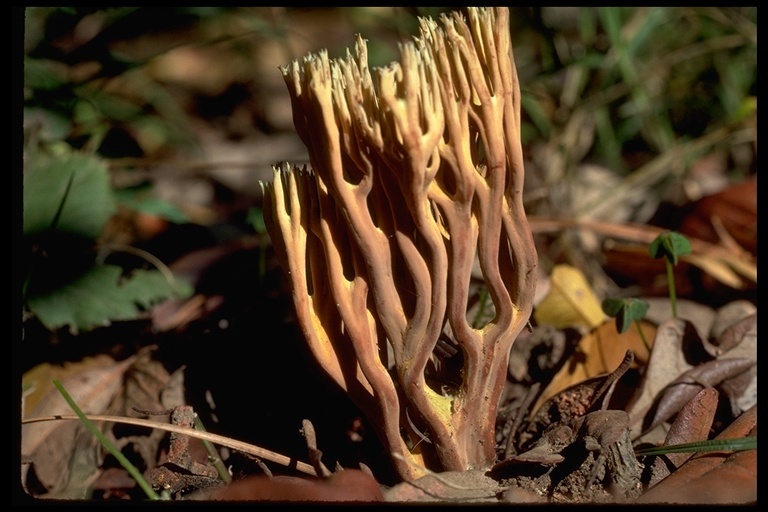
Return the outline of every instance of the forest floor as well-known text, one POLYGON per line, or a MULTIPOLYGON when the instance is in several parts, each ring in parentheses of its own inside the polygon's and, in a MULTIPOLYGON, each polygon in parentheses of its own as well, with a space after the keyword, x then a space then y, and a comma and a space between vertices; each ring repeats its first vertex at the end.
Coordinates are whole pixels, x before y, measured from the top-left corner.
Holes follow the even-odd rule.
MULTIPOLYGON (((261 182, 271 179, 271 166, 281 162, 303 165, 309 157, 293 128, 290 99, 278 66, 323 47, 338 56, 359 31, 378 41, 379 60, 395 60, 397 33, 339 9, 295 10, 282 20, 291 37, 277 38, 259 30, 257 22, 280 13, 255 9, 250 17, 224 14, 198 25, 170 15, 167 27, 151 16, 144 28, 109 25, 96 12, 69 29, 39 37, 29 47, 71 57, 66 63, 72 80, 95 81, 102 49, 146 63, 137 71, 101 82, 102 90, 165 111, 177 127, 158 138, 150 125, 112 126, 100 147, 116 185, 150 181, 156 196, 184 211, 186 222, 173 222, 156 215, 121 208, 99 240, 134 247, 152 255, 195 288, 191 297, 159 303, 138 318, 87 331, 50 330, 32 317, 25 317, 21 350, 14 349, 14 367, 24 388, 23 419, 73 414, 51 382, 57 378, 87 413, 113 416, 104 424, 107 435, 144 474, 170 483, 172 499, 383 500, 390 502, 499 503, 755 503, 757 489, 756 450, 643 456, 639 448, 690 440, 756 438, 757 367, 756 234, 756 144, 749 119, 735 136, 689 156, 686 171, 633 182, 589 160, 590 142, 531 138, 525 142, 527 204, 541 269, 532 324, 514 343, 497 420, 497 462, 490 471, 446 472, 403 483, 365 417, 315 363, 296 323, 289 287, 266 233, 255 230, 250 215, 261 206, 261 182), (225 486, 198 440, 116 421, 113 417, 146 418, 164 424, 189 405, 209 432, 232 440, 238 448, 218 444, 218 455, 237 485, 225 486), (669 230, 685 234, 693 248, 674 268, 678 316, 673 315, 664 260, 651 258, 647 248, 656 235, 669 230), (650 306, 641 323, 620 334, 613 319, 587 305, 608 297, 639 298, 650 306), (311 421, 325 466, 349 471, 344 478, 314 479, 303 422, 311 421), (567 151, 581 155, 565 177, 548 174, 567 151), (191 41, 211 41, 238 28, 252 35, 209 44, 187 44, 191 41), (552 307, 553 295, 566 302, 583 300, 582 307, 552 307), (664 193, 656 185, 672 181, 664 193), (567 210, 554 206, 567 198, 567 210)), ((22 426, 20 500, 141 500, 147 497, 131 476, 76 420, 30 423, 22 426)), ((647 147, 627 146, 621 157, 632 171, 661 158, 647 147)), ((585 120, 584 131, 600 131, 585 120)), ((25 128, 34 116, 25 112, 25 128)))

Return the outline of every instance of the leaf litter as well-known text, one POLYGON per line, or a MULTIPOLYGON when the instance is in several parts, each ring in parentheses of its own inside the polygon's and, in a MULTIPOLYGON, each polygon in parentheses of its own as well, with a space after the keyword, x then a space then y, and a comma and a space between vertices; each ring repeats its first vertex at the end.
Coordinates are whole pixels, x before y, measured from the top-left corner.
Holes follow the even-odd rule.
MULTIPOLYGON (((549 332, 543 339, 560 339, 554 343, 527 345, 524 338, 513 347, 511 362, 517 350, 527 351, 523 360, 549 373, 554 383, 558 375, 570 375, 573 379, 538 394, 541 403, 533 404, 534 392, 516 408, 511 406, 520 387, 516 381, 528 379, 530 367, 509 373, 507 403, 499 409, 499 461, 491 472, 465 472, 398 484, 384 493, 383 499, 391 501, 603 503, 629 503, 642 498, 647 492, 694 459, 689 455, 681 454, 658 457, 635 457, 633 446, 644 444, 674 444, 683 440, 703 440, 729 425, 721 403, 725 401, 733 418, 756 405, 756 371, 755 308, 748 303, 731 303, 702 317, 711 334, 704 338, 689 320, 667 319, 657 325, 649 321, 652 352, 639 359, 634 354, 642 354, 640 341, 629 342, 633 329, 619 335, 611 318, 591 329, 582 326, 580 338, 545 325, 535 327, 532 333, 549 332), (536 347, 550 355, 531 359, 536 347), (516 422, 515 432, 504 431, 503 424, 516 422), (614 356, 619 350, 625 351, 618 363, 614 356)), ((23 449, 31 464, 25 465, 24 482, 30 492, 46 498, 83 497, 86 491, 102 490, 104 497, 114 499, 132 492, 126 472, 105 459, 102 452, 88 436, 76 435, 77 424, 51 422, 25 425, 23 449)), ((150 348, 120 363, 105 356, 68 367, 73 376, 58 375, 89 414, 110 413, 136 417, 136 409, 163 411, 184 402, 184 367, 170 375, 150 348)), ((104 428, 121 449, 131 451, 147 471, 161 467, 167 436, 161 431, 134 430, 114 423, 104 428)), ((68 413, 65 404, 50 390, 26 396, 27 417, 68 413)), ((54 367, 42 367, 28 373, 26 380, 48 379, 54 367)), ((752 463, 742 455, 734 459, 723 457, 721 463, 741 468, 752 463)), ((201 486, 200 481, 187 479, 184 484, 192 490, 201 486)), ((197 455, 197 464, 207 465, 205 457, 197 455)), ((215 473, 203 471, 209 480, 215 473)))
MULTIPOLYGON (((730 302, 716 310, 706 305, 679 301, 680 319, 673 319, 661 299, 646 297, 651 306, 646 318, 653 349, 649 356, 625 339, 634 332, 605 334, 611 323, 597 313, 579 326, 541 322, 515 342, 510 359, 507 389, 498 419, 499 464, 490 475, 480 471, 425 476, 424 481, 386 486, 384 498, 393 501, 441 501, 455 503, 473 499, 518 503, 559 503, 612 502, 747 503, 756 501, 756 451, 683 456, 635 457, 632 445, 673 443, 683 439, 756 436, 756 365, 746 363, 756 360, 756 311, 752 303, 730 302), (689 390, 684 396, 668 397, 677 381, 689 390), (663 400, 665 412, 649 432, 642 427, 652 424, 663 400), (627 349, 635 355, 628 367, 622 366, 627 349), (557 385, 551 385, 556 374, 565 376, 557 385)), ((576 229, 582 244, 606 255, 606 270, 615 277, 628 276, 636 288, 648 290, 655 272, 647 261, 647 245, 660 227, 628 223, 648 221, 648 211, 638 217, 627 209, 657 203, 649 188, 668 176, 673 162, 682 160, 679 151, 666 151, 617 185, 603 178, 616 175, 609 170, 579 190, 561 176, 544 176, 546 194, 560 192, 583 200, 590 191, 588 205, 551 201, 566 206, 560 217, 530 218, 535 235, 576 229), (573 218, 567 206, 584 211, 601 215, 573 218)), ((693 253, 682 258, 686 279, 698 282, 711 297, 724 289, 744 290, 756 286, 756 180, 752 179, 701 199, 681 227, 692 239, 693 253)), ((76 422, 48 422, 22 426, 23 481, 31 494, 43 498, 78 497, 108 499, 134 499, 124 471, 105 459, 96 443, 82 436, 76 422)), ((162 411, 186 404, 199 375, 148 350, 135 359, 101 357, 66 366, 72 373, 61 380, 86 411, 136 417, 135 409, 162 411)), ((162 464, 167 453, 169 436, 159 430, 150 432, 118 424, 104 424, 104 429, 148 472, 162 464)), ((194 296, 202 300, 191 316, 177 315, 165 324, 168 331, 214 329, 226 317, 216 315, 228 305, 221 295, 208 292, 194 296)), ((23 379, 37 384, 26 398, 24 417, 70 412, 42 403, 41 394, 53 405, 59 400, 45 385, 59 368, 49 364, 43 373, 28 372, 23 379)), ((281 480, 283 496, 300 494, 307 500, 339 499, 358 482, 372 483, 346 468, 349 485, 328 492, 328 486, 300 493, 301 482, 281 480)), ((254 400, 262 406, 274 389, 229 389, 228 394, 237 395, 244 423, 254 422, 254 400)), ((568 133, 587 135, 569 145, 583 156, 589 149, 592 126, 572 114, 568 133)), ((542 144, 535 147, 550 160, 538 165, 587 178, 590 174, 551 164, 562 157, 560 148, 542 144)), ((277 482, 259 477, 242 478, 239 496, 254 497, 253 488, 266 489, 277 482), (248 478, 261 478, 256 486, 248 478)), ((233 144, 219 137, 202 137, 209 154, 231 155, 233 144)), ((249 150, 272 155, 275 138, 250 140, 249 150)), ((331 462, 342 454, 339 445, 322 436, 318 442, 331 462)), ((681 188, 688 190, 703 184, 701 177, 680 175, 681 166, 674 166, 681 188)), ((259 463, 238 464, 235 452, 228 459, 240 474, 261 471, 259 463)), ((224 179, 204 179, 208 187, 243 189, 242 181, 222 186, 224 179)), ((275 159, 249 153, 243 164, 254 168, 254 161, 271 163, 275 159)), ((355 439, 372 437, 358 417, 355 439)), ((265 428, 276 416, 259 416, 252 429, 265 428)), ((201 380, 208 379, 219 359, 211 360, 201 380)), ((589 275, 591 283, 605 283, 604 274, 589 275)), ((599 258, 589 258, 584 268, 595 270, 599 258)), ((169 189, 180 190, 179 179, 167 180, 169 189)), ((188 354, 188 348, 172 348, 180 359, 188 354)), ((718 154, 710 154, 692 165, 694 169, 718 154)), ((213 74, 198 74, 187 79, 210 79, 213 74)), ((698 139, 682 151, 703 147, 698 139)), ((722 141, 723 130, 706 137, 722 141)), ((189 67, 153 66, 154 71, 189 67)), ((245 343, 253 343, 253 324, 245 343)), ((296 402, 293 408, 308 408, 308 404, 296 402)), ((163 62, 179 56, 171 52, 163 62)))

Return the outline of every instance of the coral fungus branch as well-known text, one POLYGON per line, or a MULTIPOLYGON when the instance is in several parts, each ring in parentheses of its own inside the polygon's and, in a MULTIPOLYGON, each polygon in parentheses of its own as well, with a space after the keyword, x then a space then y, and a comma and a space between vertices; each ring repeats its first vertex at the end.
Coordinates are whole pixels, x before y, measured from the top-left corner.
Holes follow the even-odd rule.
POLYGON ((298 321, 316 358, 332 378, 348 392, 375 425, 384 444, 394 453, 393 462, 403 478, 419 477, 425 464, 440 465, 434 469, 457 470, 490 466, 495 459, 494 422, 505 379, 509 349, 531 314, 537 257, 522 201, 524 173, 520 133, 520 91, 511 50, 508 9, 468 8, 468 19, 457 13, 442 17, 442 27, 430 19, 421 19, 421 36, 401 47, 401 61, 369 72, 365 40, 358 37, 354 53, 333 61, 324 51, 282 69, 291 98, 296 129, 309 151, 311 170, 276 167, 273 182, 265 185, 265 209, 269 232, 290 279, 298 321), (462 369, 449 386, 429 382, 436 366, 434 350, 441 336, 449 336, 461 351, 462 369), (493 303, 495 316, 487 325, 473 328, 467 317, 472 292, 470 285, 474 263, 479 264, 483 282, 493 303), (423 438, 410 418, 429 431, 432 443, 421 443, 411 452, 413 441, 423 438))

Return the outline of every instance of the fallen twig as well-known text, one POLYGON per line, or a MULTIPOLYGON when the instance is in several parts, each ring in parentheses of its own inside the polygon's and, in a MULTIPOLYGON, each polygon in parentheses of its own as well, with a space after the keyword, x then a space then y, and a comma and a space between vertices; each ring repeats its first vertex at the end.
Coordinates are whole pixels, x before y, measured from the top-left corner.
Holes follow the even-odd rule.
MULTIPOLYGON (((212 433, 200 431, 195 429, 168 424, 164 424, 153 421, 136 418, 106 415, 85 415, 92 421, 106 421, 163 430, 168 432, 182 434, 221 445, 251 455, 265 459, 275 463, 294 468, 303 473, 314 476, 316 475, 315 470, 311 465, 271 451, 266 449, 212 433)), ((46 421, 81 420, 77 415, 56 415, 52 416, 22 419, 22 424, 34 423, 46 421)))

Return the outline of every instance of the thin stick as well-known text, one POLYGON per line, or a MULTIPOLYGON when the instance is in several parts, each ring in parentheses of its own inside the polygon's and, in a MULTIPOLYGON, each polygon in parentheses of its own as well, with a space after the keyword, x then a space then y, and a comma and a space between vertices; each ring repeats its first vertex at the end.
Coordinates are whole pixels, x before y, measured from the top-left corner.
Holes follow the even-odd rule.
MULTIPOLYGON (((212 433, 201 431, 195 429, 141 419, 107 415, 85 415, 92 421, 107 421, 117 423, 127 424, 161 430, 185 435, 214 443, 288 467, 292 467, 301 472, 315 477, 315 470, 311 465, 271 451, 266 449, 212 433)), ((77 415, 57 415, 53 416, 22 419, 22 424, 50 421, 65 420, 81 420, 77 415)))

